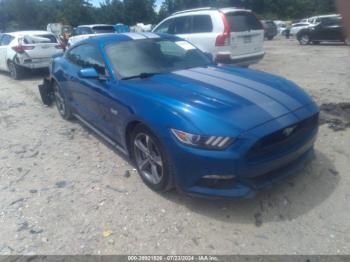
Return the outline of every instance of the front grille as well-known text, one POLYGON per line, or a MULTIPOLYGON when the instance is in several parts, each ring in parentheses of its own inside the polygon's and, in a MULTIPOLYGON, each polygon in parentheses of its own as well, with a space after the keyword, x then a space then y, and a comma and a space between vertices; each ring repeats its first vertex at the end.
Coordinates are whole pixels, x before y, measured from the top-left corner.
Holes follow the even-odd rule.
POLYGON ((304 120, 288 127, 284 128, 266 136, 261 139, 251 148, 247 154, 248 161, 250 161, 263 156, 268 156, 273 153, 277 153, 282 151, 287 150, 291 147, 299 143, 313 131, 318 125, 319 117, 318 113, 311 117, 304 120), (289 135, 286 129, 295 127, 293 131, 289 135))

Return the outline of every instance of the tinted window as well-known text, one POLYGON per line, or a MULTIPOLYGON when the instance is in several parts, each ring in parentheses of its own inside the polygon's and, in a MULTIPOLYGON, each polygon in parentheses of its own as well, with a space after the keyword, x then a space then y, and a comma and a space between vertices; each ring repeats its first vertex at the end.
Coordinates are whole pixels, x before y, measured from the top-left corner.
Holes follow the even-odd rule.
POLYGON ((189 16, 183 16, 185 17, 180 17, 174 18, 173 23, 170 24, 168 31, 168 33, 173 34, 183 34, 190 33, 191 31, 191 17, 189 16))
POLYGON ((127 41, 110 44, 105 48, 110 61, 114 69, 118 73, 121 78, 126 78, 139 75, 142 73, 159 73, 170 72, 187 68, 203 66, 210 64, 209 59, 200 51, 188 42, 182 40, 154 39, 142 39, 144 40, 127 41))
POLYGON ((23 44, 30 44, 47 43, 56 43, 58 42, 55 36, 50 34, 46 34, 48 35, 41 35, 29 36, 24 36, 23 42, 25 43, 23 44))
POLYGON ((241 32, 253 30, 263 30, 262 25, 255 15, 249 12, 236 12, 232 13, 227 13, 226 16, 230 26, 231 30, 231 32, 241 32))
POLYGON ((326 17, 328 18, 323 18, 321 19, 321 23, 324 25, 340 25, 342 22, 340 17, 326 17))
POLYGON ((94 67, 98 73, 105 75, 103 74, 107 73, 105 71, 105 65, 102 58, 99 53, 95 46, 91 45, 81 45, 74 48, 67 53, 66 58, 72 62, 73 63, 83 68, 87 68, 94 67))
POLYGON ((14 38, 14 37, 4 34, 6 35, 3 35, 1 39, 0 46, 6 46, 10 44, 14 38))
POLYGON ((115 33, 115 30, 113 26, 96 26, 92 28, 92 29, 95 34, 108 33, 115 33))
POLYGON ((208 15, 196 15, 198 16, 193 16, 193 25, 192 32, 195 33, 203 33, 212 32, 213 28, 211 17, 208 15))

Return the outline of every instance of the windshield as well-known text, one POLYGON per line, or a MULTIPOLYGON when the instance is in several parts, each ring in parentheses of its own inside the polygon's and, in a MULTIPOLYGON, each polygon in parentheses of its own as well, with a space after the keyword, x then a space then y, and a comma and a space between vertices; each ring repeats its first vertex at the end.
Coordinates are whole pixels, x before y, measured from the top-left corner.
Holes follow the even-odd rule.
POLYGON ((113 67, 115 72, 122 78, 128 78, 135 77, 147 74, 155 74, 174 71, 184 69, 209 65, 211 62, 205 55, 191 44, 183 40, 155 39, 144 39, 140 40, 128 41, 109 44, 106 48, 106 52, 113 67))
POLYGON ((110 33, 114 33, 116 32, 113 26, 95 26, 92 28, 95 34, 110 33))

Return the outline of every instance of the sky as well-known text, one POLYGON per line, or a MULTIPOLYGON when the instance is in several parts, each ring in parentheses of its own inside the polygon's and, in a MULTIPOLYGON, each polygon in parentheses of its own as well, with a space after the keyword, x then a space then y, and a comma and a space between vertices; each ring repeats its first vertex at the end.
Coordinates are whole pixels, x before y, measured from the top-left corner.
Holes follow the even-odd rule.
MULTIPOLYGON (((90 1, 93 5, 98 6, 100 2, 103 2, 103 0, 90 0, 90 1)), ((163 0, 156 0, 156 10, 159 11, 159 9, 163 0)))

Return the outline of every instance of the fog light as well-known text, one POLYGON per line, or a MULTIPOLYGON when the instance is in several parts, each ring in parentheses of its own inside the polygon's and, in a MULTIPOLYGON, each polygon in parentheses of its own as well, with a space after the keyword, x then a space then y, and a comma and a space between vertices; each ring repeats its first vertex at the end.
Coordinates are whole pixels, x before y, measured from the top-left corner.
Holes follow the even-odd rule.
POLYGON ((207 175, 209 176, 204 176, 203 179, 215 179, 228 180, 233 179, 236 177, 233 175, 229 175, 225 176, 221 175, 207 175))

